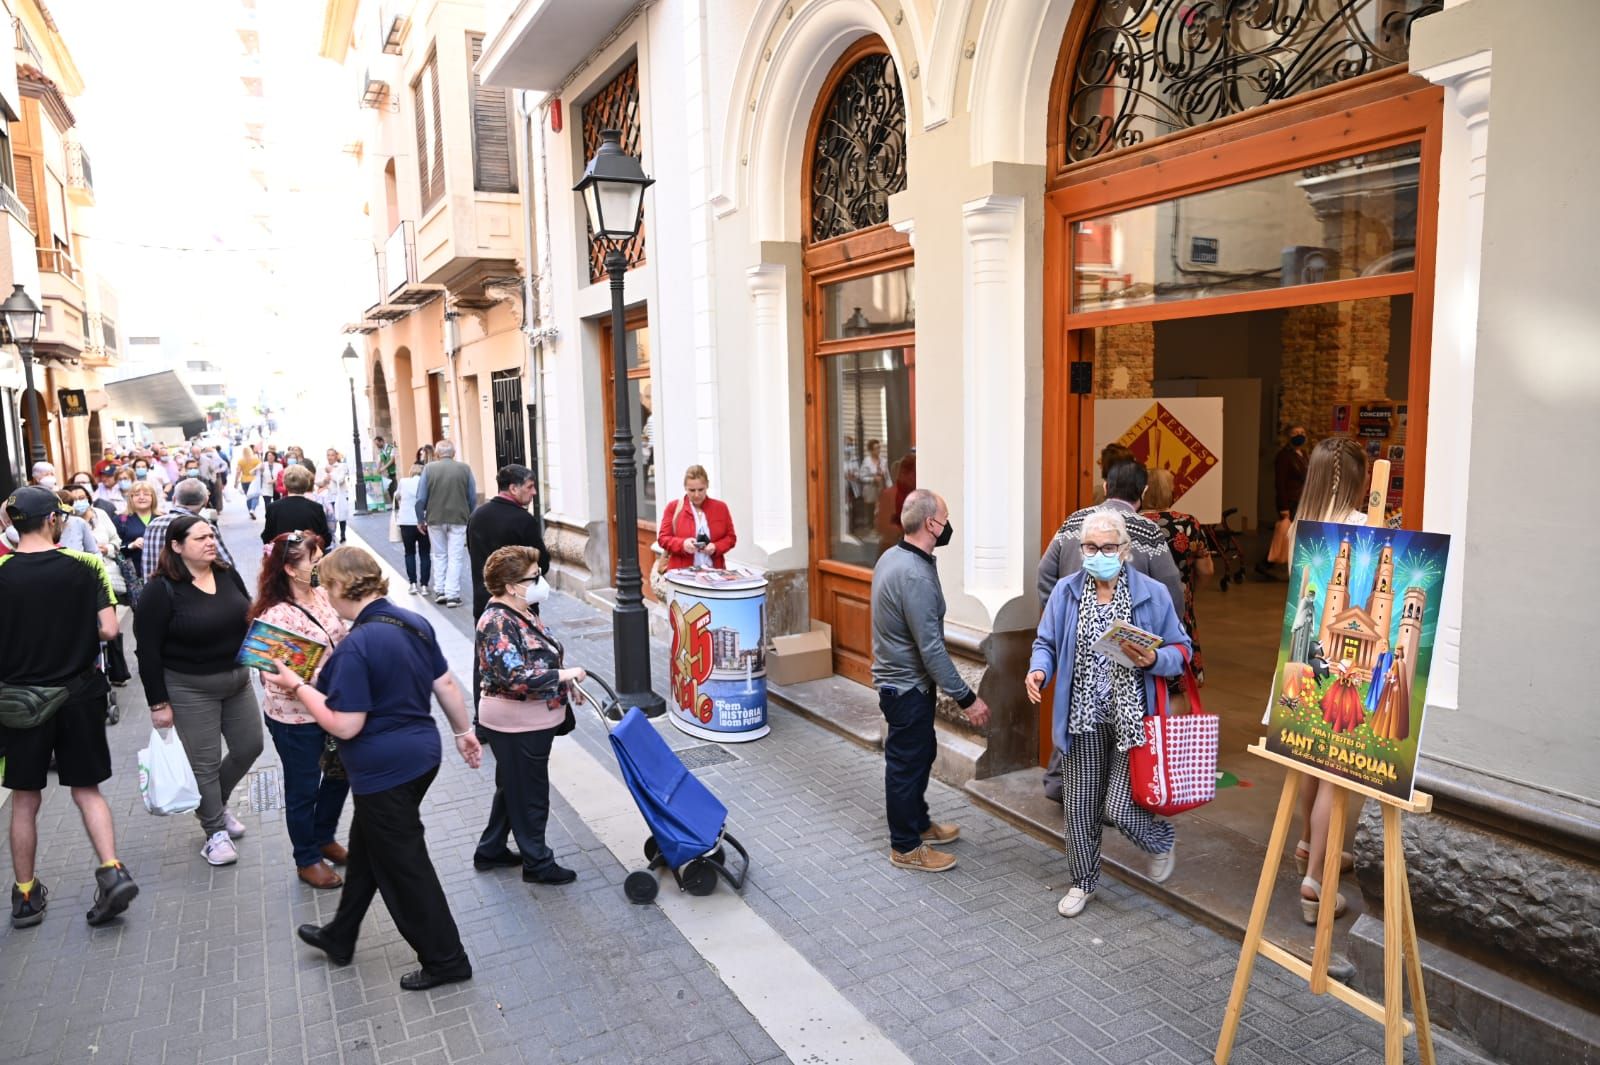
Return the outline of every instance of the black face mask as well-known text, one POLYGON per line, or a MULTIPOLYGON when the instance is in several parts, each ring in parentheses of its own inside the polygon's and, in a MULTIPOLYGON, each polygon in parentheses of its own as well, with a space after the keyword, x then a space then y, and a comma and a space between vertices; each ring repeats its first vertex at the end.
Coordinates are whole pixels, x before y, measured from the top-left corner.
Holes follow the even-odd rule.
POLYGON ((953 524, 947 519, 943 528, 936 538, 934 545, 936 548, 945 546, 950 543, 953 533, 953 524))
POLYGON ((1290 443, 1296 447, 1302 446, 1307 442, 1307 437, 1303 435, 1295 435, 1290 438, 1290 443))

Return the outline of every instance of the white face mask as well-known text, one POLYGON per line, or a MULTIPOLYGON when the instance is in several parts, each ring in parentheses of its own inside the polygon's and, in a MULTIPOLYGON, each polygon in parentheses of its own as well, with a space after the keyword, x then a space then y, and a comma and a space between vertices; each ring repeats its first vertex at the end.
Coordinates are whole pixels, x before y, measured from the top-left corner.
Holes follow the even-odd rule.
POLYGON ((547 601, 550 593, 549 585, 541 578, 537 578, 525 582, 523 596, 526 603, 532 606, 537 606, 547 601))
POLYGON ((56 477, 52 475, 39 478, 38 483, 41 486, 53 490, 57 487, 57 481, 56 477))
POLYGON ((17 529, 13 526, 7 526, 0 538, 10 547, 15 548, 19 545, 20 537, 17 529))

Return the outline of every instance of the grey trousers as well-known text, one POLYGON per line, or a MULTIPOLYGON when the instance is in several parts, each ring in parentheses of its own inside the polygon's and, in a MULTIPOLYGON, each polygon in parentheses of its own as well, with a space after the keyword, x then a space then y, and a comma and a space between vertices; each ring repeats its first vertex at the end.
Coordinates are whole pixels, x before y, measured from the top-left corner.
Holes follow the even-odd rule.
POLYGON ((226 830, 225 807, 233 791, 263 750, 262 717, 248 667, 237 667, 226 672, 206 675, 185 674, 167 670, 164 674, 175 726, 198 784, 201 800, 197 814, 208 836, 226 830), (228 753, 222 754, 225 741, 228 753))

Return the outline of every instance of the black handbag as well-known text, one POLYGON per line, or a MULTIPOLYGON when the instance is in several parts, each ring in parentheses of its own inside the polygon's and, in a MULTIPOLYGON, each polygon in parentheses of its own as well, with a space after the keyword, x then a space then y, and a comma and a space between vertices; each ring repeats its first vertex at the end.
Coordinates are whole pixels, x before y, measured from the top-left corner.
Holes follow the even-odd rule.
POLYGON ((331 735, 325 734, 323 748, 319 756, 319 769, 324 778, 336 780, 348 780, 347 774, 339 753, 339 747, 337 739, 331 735))
POLYGON ((48 721, 67 700, 70 690, 65 686, 6 685, 0 688, 0 726, 13 730, 32 729, 48 721))

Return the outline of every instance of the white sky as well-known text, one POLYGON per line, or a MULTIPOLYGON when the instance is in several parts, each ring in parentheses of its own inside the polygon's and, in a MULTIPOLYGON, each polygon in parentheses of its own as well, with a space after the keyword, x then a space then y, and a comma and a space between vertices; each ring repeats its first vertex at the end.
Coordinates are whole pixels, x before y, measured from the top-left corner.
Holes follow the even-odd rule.
POLYGON ((359 120, 353 89, 343 69, 317 55, 323 0, 258 0, 259 59, 249 58, 237 29, 252 16, 234 0, 52 0, 50 8, 85 81, 85 93, 71 102, 93 167, 96 204, 81 233, 86 260, 117 291, 119 334, 177 336, 223 367, 241 406, 252 404, 264 386, 274 407, 294 409, 307 451, 348 437, 348 389, 338 357, 346 342, 341 326, 358 317, 372 286, 372 250, 355 161, 341 150, 359 120), (266 147, 251 146, 245 122, 262 122, 266 147), (248 97, 242 76, 260 75, 264 96, 248 97), (266 190, 250 174, 257 167, 266 172, 266 190), (256 223, 258 213, 270 216, 270 233, 256 223))

